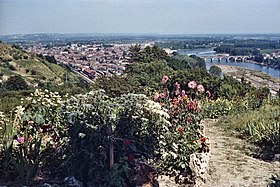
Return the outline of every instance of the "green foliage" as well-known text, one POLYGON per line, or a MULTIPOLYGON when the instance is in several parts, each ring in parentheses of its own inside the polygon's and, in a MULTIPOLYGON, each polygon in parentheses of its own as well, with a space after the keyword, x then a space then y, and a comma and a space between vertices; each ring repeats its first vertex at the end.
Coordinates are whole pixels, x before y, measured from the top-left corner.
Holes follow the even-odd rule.
POLYGON ((270 154, 274 153, 279 155, 280 146, 279 148, 280 136, 280 131, 279 133, 280 126, 279 121, 280 115, 279 117, 280 111, 278 105, 264 104, 265 105, 256 110, 247 110, 241 113, 235 113, 223 119, 221 122, 227 129, 235 130, 240 133, 240 135, 255 143, 259 144, 263 144, 271 146, 270 154))
POLYGON ((98 89, 104 89, 108 96, 113 97, 121 96, 122 94, 135 93, 139 93, 140 91, 139 84, 133 77, 127 76, 122 76, 115 75, 111 76, 103 76, 98 78, 93 86, 93 88, 98 89))
POLYGON ((37 74, 35 70, 33 69, 31 69, 31 75, 36 75, 37 74))
POLYGON ((12 77, 11 77, 5 82, 4 87, 8 90, 27 90, 28 88, 28 86, 26 82, 21 76, 17 75, 12 77))
MULTIPOLYGON (((244 81, 240 82, 229 76, 224 76, 223 79, 220 77, 222 73, 221 68, 214 66, 212 66, 208 74, 205 68, 205 63, 200 63, 201 59, 195 56, 190 57, 186 56, 179 55, 172 57, 168 57, 159 61, 154 61, 147 63, 142 63, 138 62, 133 64, 128 67, 126 72, 128 76, 133 77, 140 85, 144 90, 142 93, 149 95, 155 90, 159 89, 160 85, 159 83, 163 75, 167 75, 171 77, 171 81, 168 87, 169 91, 173 91, 173 86, 175 82, 181 82, 181 89, 187 89, 187 82, 195 80, 200 84, 205 85, 205 89, 209 91, 212 95, 212 99, 216 99, 220 97, 225 98, 230 100, 236 98, 234 97, 242 96, 244 97, 248 91, 250 92, 254 90, 252 86, 244 81)), ((137 52, 143 54, 146 52, 142 51, 141 50, 139 45, 136 51, 136 49, 132 53, 137 57, 137 52)))
MULTIPOLYGON (((9 95, 11 96, 2 96, 2 94, 0 94, 0 107, 1 111, 5 113, 6 114, 7 114, 13 109, 17 106, 19 106, 21 101, 20 100, 22 96, 21 94, 17 93, 13 94, 9 95), (13 95, 15 96, 12 96, 13 95)), ((12 91, 7 92, 6 90, 4 93, 9 93, 12 91)), ((13 90, 12 92, 14 92, 13 90)))
POLYGON ((168 64, 172 69, 177 70, 182 70, 192 68, 192 69, 197 68, 201 68, 205 70, 206 70, 206 66, 205 61, 201 58, 197 57, 193 55, 189 57, 190 56, 184 55, 176 55, 176 56, 168 58, 167 61, 168 64))
POLYGON ((153 47, 148 47, 150 46, 145 47, 142 51, 140 45, 134 45, 136 46, 131 46, 130 51, 130 56, 131 62, 142 62, 149 63, 154 61, 158 61, 167 59, 167 53, 163 50, 155 46, 153 47))
POLYGON ((153 61, 155 62, 145 63, 136 63, 128 68, 126 72, 127 74, 135 79, 139 82, 140 86, 146 86, 152 88, 158 88, 161 78, 165 75, 169 75, 173 73, 173 70, 163 62, 159 61, 153 61))
POLYGON ((76 98, 73 98, 67 101, 66 107, 69 107, 68 111, 71 111, 69 121, 69 136, 70 140, 69 145, 66 150, 67 154, 67 159, 65 167, 71 173, 86 184, 90 183, 105 184, 112 186, 125 186, 130 184, 128 178, 131 174, 134 160, 143 156, 147 158, 152 158, 156 155, 155 151, 159 149, 159 140, 163 138, 160 134, 162 133, 168 123, 162 115, 168 115, 161 111, 161 106, 148 100, 144 95, 127 94, 113 99, 106 96, 103 91, 96 91, 85 95, 81 95, 76 98), (114 145, 114 157, 115 163, 112 170, 109 170, 109 148, 108 150, 109 141, 113 141, 114 145), (113 134, 109 136, 108 128, 111 124, 113 128, 113 134))
POLYGON ((15 71, 16 69, 13 65, 9 65, 9 69, 12 71, 15 71))
POLYGON ((22 106, 17 106, 15 113, 10 116, 2 117, 1 124, 5 126, 4 138, 6 146, 2 146, 5 153, 5 155, 3 162, 7 163, 5 167, 13 168, 11 172, 15 172, 20 179, 25 183, 29 183, 37 173, 40 162, 42 162, 42 155, 45 149, 54 145, 58 147, 61 145, 60 136, 63 132, 63 114, 59 111, 62 100, 60 96, 56 93, 45 91, 36 90, 32 97, 28 97, 22 100, 22 106), (12 130, 7 130, 7 127, 12 127, 12 130))
POLYGON ((280 178, 279 174, 275 174, 277 175, 272 175, 272 177, 270 178, 272 181, 269 186, 270 187, 279 187, 280 185, 280 178))
POLYGON ((209 70, 209 73, 214 76, 220 77, 222 75, 222 71, 220 67, 216 66, 211 66, 209 70))
MULTIPOLYGON (((254 89, 247 92, 244 96, 240 95, 227 97, 228 96, 228 92, 231 93, 236 93, 237 90, 234 89, 234 85, 224 84, 223 85, 220 89, 224 89, 223 87, 227 85, 231 87, 232 85, 231 90, 221 90, 222 93, 224 93, 222 96, 217 99, 208 101, 203 103, 203 108, 204 116, 210 118, 217 118, 221 116, 226 116, 235 113, 243 113, 244 111, 257 109, 261 107, 266 103, 269 98, 269 90, 266 88, 254 89)), ((242 92, 237 92, 240 93, 242 92)))

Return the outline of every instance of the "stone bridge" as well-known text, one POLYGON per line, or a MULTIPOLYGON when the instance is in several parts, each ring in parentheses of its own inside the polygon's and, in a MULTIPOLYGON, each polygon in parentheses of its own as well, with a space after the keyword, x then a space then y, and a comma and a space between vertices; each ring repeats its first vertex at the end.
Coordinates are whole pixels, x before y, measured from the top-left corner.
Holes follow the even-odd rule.
POLYGON ((213 61, 219 62, 223 61, 228 62, 244 62, 252 57, 250 56, 233 56, 226 54, 222 55, 220 55, 206 56, 200 57, 203 58, 204 58, 205 62, 210 60, 210 62, 215 62, 213 61))

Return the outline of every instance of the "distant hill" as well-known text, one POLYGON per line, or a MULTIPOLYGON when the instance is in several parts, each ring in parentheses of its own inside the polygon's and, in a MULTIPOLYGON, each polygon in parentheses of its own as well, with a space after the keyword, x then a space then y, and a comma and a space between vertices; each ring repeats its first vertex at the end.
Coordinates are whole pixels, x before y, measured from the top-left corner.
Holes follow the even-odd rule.
POLYGON ((79 76, 71 72, 65 67, 52 63, 48 62, 48 61, 33 54, 27 53, 17 46, 13 45, 13 46, 2 43, 0 43, 0 82, 4 82, 8 80, 11 76, 20 75, 31 87, 35 87, 39 85, 49 84, 53 86, 57 86, 65 84, 65 82, 78 83, 79 81, 79 76))

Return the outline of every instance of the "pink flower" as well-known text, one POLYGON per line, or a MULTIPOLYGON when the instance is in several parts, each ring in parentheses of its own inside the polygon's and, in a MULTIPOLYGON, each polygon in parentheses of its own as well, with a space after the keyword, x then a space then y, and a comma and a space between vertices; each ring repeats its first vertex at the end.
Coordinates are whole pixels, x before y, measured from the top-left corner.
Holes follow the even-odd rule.
POLYGON ((164 75, 161 81, 164 85, 169 79, 169 77, 165 75, 164 75))
POLYGON ((176 89, 179 89, 180 87, 180 85, 177 81, 175 84, 176 89))
POLYGON ((197 85, 198 84, 194 81, 192 81, 188 83, 188 87, 192 89, 194 89, 197 85))
POLYGON ((206 92, 208 95, 208 97, 211 97, 211 95, 210 91, 207 90, 206 92))
POLYGON ((23 143, 24 141, 24 137, 23 136, 19 136, 21 137, 17 138, 17 140, 19 143, 23 143))
POLYGON ((160 93, 159 97, 163 99, 165 98, 165 93, 160 93))
POLYGON ((186 93, 185 94, 185 90, 182 90, 181 92, 181 96, 184 97, 186 93))
POLYGON ((203 86, 202 85, 198 85, 197 88, 199 92, 204 92, 205 90, 203 86))
POLYGON ((157 93, 154 95, 154 101, 156 101, 157 102, 159 98, 160 95, 157 93))

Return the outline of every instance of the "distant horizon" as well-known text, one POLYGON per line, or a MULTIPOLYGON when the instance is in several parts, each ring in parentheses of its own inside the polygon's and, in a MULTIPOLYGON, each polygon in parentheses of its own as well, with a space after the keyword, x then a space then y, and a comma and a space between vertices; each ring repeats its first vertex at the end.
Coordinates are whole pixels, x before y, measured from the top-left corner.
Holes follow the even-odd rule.
POLYGON ((280 33, 274 32, 268 33, 270 32, 264 33, 124 33, 126 32, 120 33, 107 33, 89 32, 78 32, 74 33, 68 32, 70 33, 64 32, 43 32, 39 33, 20 33, 4 34, 0 34, 0 36, 19 35, 41 35, 39 34, 45 35, 52 34, 71 35, 80 35, 78 34, 85 35, 280 35, 280 33))
POLYGON ((280 33, 280 1, 278 0, 208 0, 108 0, 11 0, 0 0, 0 35, 23 34, 50 33, 100 33, 105 34, 114 33, 153 34, 168 35, 172 34, 176 35, 189 34, 237 34, 280 33))

